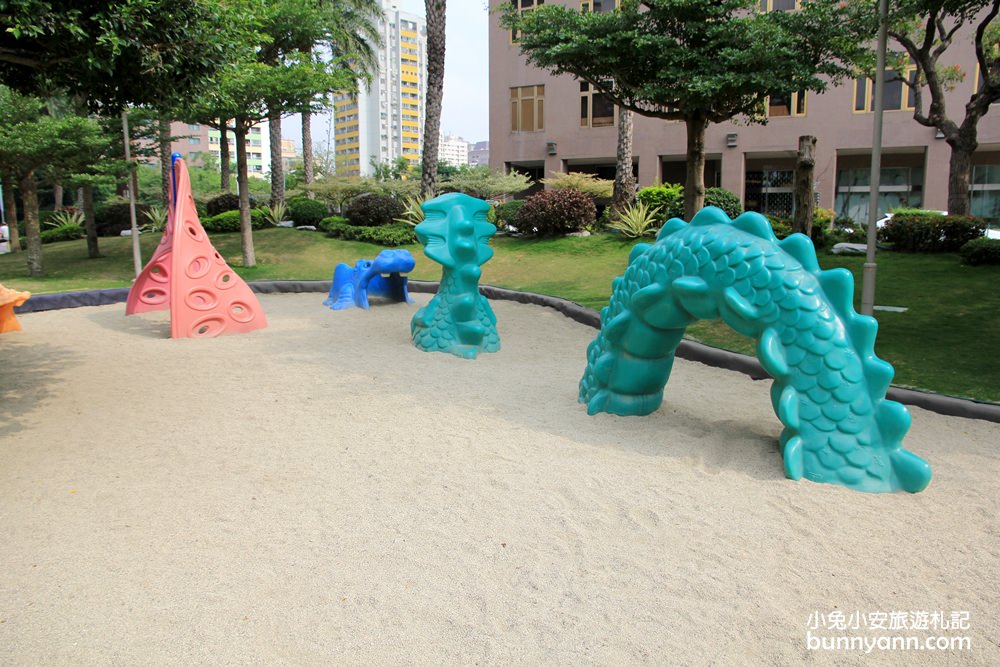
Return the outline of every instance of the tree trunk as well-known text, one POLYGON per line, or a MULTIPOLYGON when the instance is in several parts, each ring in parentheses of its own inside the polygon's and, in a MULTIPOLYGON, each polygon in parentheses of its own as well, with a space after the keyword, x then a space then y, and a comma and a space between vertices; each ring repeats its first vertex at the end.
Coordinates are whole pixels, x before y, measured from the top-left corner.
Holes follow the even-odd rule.
POLYGON ((256 267, 252 230, 248 184, 248 175, 246 141, 247 129, 250 124, 245 118, 237 117, 235 121, 235 127, 237 166, 237 182, 239 194, 240 228, 243 262, 244 267, 256 267))
POLYGON ((11 179, 4 179, 3 197, 5 220, 8 226, 10 253, 18 253, 21 251, 20 244, 20 236, 17 224, 17 211, 16 200, 14 190, 14 184, 11 179))
POLYGON ((19 186, 24 207, 24 215, 27 244, 27 266, 29 275, 33 277, 39 277, 43 275, 42 251, 40 233, 39 210, 36 179, 34 170, 31 170, 20 179, 19 186))
POLYGON ((61 182, 61 176, 57 173, 53 181, 54 211, 61 211, 64 207, 64 188, 61 182))
POLYGON ((270 200, 272 204, 279 201, 284 201, 285 197, 284 171, 282 162, 281 137, 281 114, 279 110, 268 109, 268 115, 270 150, 271 194, 270 200))
POLYGON ((221 190, 225 193, 231 193, 230 157, 227 126, 228 119, 223 119, 220 123, 220 162, 221 190))
POLYGON ((686 221, 690 221, 697 212, 703 208, 705 192, 704 179, 705 158, 704 143, 708 122, 706 118, 698 113, 686 119, 687 139, 687 151, 686 178, 684 196, 686 221))
POLYGON ((425 6, 427 37, 427 85, 423 139, 421 196, 426 199, 436 195, 437 171, 445 59, 446 0, 425 0, 425 6))
POLYGON ((629 207, 635 199, 635 179, 633 173, 632 155, 633 123, 632 112, 622 107, 618 107, 619 116, 617 130, 618 130, 616 160, 616 170, 613 194, 611 203, 612 213, 618 213, 629 207))
POLYGON ((84 215, 84 225, 86 236, 88 255, 89 258, 99 258, 100 256, 96 223, 93 195, 93 185, 89 182, 84 184, 81 190, 83 194, 82 208, 84 215))
POLYGON ((969 215, 971 208, 970 179, 971 175, 971 159, 978 142, 972 141, 973 147, 970 151, 967 143, 960 138, 954 143, 949 142, 951 146, 951 153, 949 163, 948 190, 948 213, 955 215, 969 215))
POLYGON ((171 157, 170 124, 169 120, 160 119, 158 122, 158 135, 160 159, 161 185, 161 197, 164 209, 170 206, 170 190, 171 170, 172 162, 171 157))
POLYGON ((814 189, 814 176, 816 137, 805 135, 799 137, 799 145, 794 178, 795 198, 795 213, 791 231, 805 234, 811 238, 813 218, 815 205, 813 193, 814 189))
MULTIPOLYGON (((303 174, 304 184, 308 187, 313 181, 314 174, 312 141, 311 130, 311 112, 306 111, 301 114, 303 153, 303 174)), ((315 198, 315 192, 307 189, 307 196, 310 200, 315 198)))

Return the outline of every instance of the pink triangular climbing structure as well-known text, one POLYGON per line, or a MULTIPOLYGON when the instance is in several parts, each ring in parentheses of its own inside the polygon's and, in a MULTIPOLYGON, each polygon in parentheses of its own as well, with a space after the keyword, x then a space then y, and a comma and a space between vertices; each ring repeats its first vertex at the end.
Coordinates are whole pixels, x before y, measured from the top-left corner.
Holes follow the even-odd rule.
POLYGON ((171 317, 171 338, 189 337, 198 338, 247 332, 267 326, 266 318, 258 300, 249 287, 228 265, 212 245, 198 218, 185 163, 181 158, 174 162, 175 196, 163 237, 152 258, 140 274, 129 293, 126 308, 126 315, 170 308, 171 317))

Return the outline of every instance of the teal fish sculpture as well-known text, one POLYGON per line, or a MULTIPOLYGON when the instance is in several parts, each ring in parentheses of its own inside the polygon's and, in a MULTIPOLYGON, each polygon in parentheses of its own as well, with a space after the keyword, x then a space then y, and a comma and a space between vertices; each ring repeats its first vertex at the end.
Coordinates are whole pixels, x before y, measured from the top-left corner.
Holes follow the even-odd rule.
POLYGON ((485 201, 460 193, 447 193, 422 204, 425 219, 414 228, 427 256, 444 266, 438 292, 427 305, 417 311, 411 321, 411 335, 414 345, 421 350, 446 352, 472 360, 481 352, 497 352, 500 348, 495 315, 487 300, 479 292, 479 281, 482 273, 481 266, 493 256, 493 249, 487 244, 497 228, 485 219, 490 206, 485 201))
POLYGON ((588 414, 646 415, 658 409, 684 329, 695 320, 721 319, 739 333, 755 339, 758 360, 774 380, 770 400, 783 428, 779 439, 786 477, 835 484, 866 492, 922 491, 932 478, 929 464, 901 446, 912 420, 906 406, 885 398, 895 369, 873 353, 878 322, 853 310, 854 280, 847 269, 820 270, 813 243, 804 234, 794 234, 779 242, 766 218, 750 211, 732 220, 719 208, 705 207, 689 222, 671 219, 661 229, 654 244, 639 244, 632 250, 626 272, 614 281, 610 304, 601 311, 601 330, 587 350, 587 365, 579 387, 579 400, 587 405, 588 414))

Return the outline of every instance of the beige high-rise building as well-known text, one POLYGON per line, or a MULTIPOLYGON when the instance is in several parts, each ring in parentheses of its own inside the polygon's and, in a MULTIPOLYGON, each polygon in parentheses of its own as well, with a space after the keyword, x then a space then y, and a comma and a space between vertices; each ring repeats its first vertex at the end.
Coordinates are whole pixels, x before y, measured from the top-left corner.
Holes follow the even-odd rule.
MULTIPOLYGON (((706 135, 706 186, 721 186, 739 195, 746 208, 785 217, 792 214, 792 177, 800 135, 817 136, 815 186, 818 204, 859 221, 867 220, 873 121, 873 84, 865 77, 818 94, 797 92, 769 99, 767 125, 747 125, 738 121, 710 125, 706 135)), ((526 64, 509 31, 499 28, 498 13, 491 13, 489 40, 490 86, 490 166, 513 168, 541 179, 557 171, 583 171, 614 178, 617 133, 615 106, 588 84, 567 76, 556 77, 526 64)), ((878 211, 901 205, 946 210, 950 148, 933 128, 924 127, 912 119, 913 100, 901 80, 886 85, 881 182, 878 211)), ((686 153, 685 124, 634 115, 633 162, 640 186, 684 182, 686 153)), ((972 186, 973 213, 1000 219, 1000 109, 995 109, 979 122, 979 148, 973 159, 972 186)), ((978 83, 978 67, 968 30, 958 35, 945 60, 969 74, 948 95, 949 113, 959 116, 978 83)), ((587 11, 613 11, 615 0, 547 0, 546 4, 558 4, 587 11)), ((529 11, 544 0, 520 0, 521 11, 529 11)), ((771 1, 769 7, 794 9, 796 3, 771 1)), ((493 8, 506 0, 492 0, 493 8)))
POLYGON ((426 28, 423 16, 400 11, 391 0, 381 0, 386 17, 377 23, 384 45, 378 49, 378 71, 369 90, 363 87, 357 95, 342 94, 335 97, 333 116, 333 140, 337 173, 341 175, 367 175, 371 173, 370 162, 389 163, 403 156, 414 166, 420 163, 426 80, 426 28))

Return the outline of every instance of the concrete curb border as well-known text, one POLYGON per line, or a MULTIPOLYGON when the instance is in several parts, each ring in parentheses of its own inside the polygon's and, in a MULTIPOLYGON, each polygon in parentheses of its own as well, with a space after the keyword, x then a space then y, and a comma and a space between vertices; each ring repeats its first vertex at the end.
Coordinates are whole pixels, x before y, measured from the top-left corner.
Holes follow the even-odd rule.
MULTIPOLYGON (((923 408, 939 414, 1000 423, 1000 404, 987 403, 890 386, 887 397, 898 402, 923 408)), ((107 305, 126 302, 129 288, 115 288, 84 291, 34 295, 22 306, 15 309, 16 313, 40 312, 58 309, 107 305)), ((768 379, 768 375, 755 358, 716 348, 684 339, 677 348, 677 357, 743 373, 755 380, 768 379)), ((598 312, 562 298, 483 285, 479 291, 488 298, 549 307, 578 322, 596 329, 600 329, 600 317, 598 312)), ((248 283, 254 292, 267 294, 321 292, 329 292, 331 281, 260 281, 248 283)), ((416 293, 436 293, 438 282, 410 280, 409 290, 416 293)))

